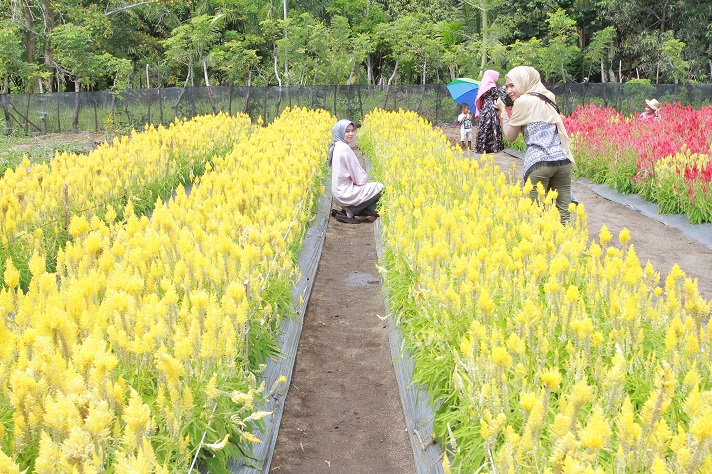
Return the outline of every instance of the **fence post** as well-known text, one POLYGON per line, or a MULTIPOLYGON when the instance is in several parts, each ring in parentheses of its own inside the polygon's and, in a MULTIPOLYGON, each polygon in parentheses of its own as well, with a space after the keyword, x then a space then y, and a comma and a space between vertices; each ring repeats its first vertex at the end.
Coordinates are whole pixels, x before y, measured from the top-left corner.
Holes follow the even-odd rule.
POLYGON ((360 87, 360 83, 357 83, 357 93, 359 105, 360 115, 361 119, 359 120, 362 121, 364 116, 363 105, 362 100, 360 87))
POLYGON ((334 116, 338 117, 337 108, 337 99, 338 89, 338 85, 335 84, 334 87, 334 116))

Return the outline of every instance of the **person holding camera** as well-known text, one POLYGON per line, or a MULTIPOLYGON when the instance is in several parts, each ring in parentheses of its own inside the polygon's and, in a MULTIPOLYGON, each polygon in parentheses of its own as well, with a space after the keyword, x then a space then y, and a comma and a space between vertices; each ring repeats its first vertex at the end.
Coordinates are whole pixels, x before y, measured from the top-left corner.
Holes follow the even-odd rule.
POLYGON ((529 195, 533 200, 538 197, 536 186, 540 181, 546 191, 557 190, 556 206, 560 214, 561 222, 566 224, 569 220, 569 206, 571 199, 572 166, 574 161, 570 146, 570 141, 553 94, 541 83, 540 74, 535 68, 528 66, 518 66, 509 71, 505 77, 505 90, 513 103, 510 114, 502 100, 497 100, 495 104, 500 114, 504 136, 511 142, 515 140, 519 133, 523 134, 526 147, 523 169, 523 182, 530 180, 535 187, 529 195))
POLYGON ((493 103, 499 98, 499 91, 497 87, 497 83, 499 76, 499 72, 492 70, 486 70, 481 79, 475 101, 476 109, 475 115, 479 118, 477 133, 475 143, 475 151, 478 153, 493 153, 498 152, 504 149, 499 114, 493 103))

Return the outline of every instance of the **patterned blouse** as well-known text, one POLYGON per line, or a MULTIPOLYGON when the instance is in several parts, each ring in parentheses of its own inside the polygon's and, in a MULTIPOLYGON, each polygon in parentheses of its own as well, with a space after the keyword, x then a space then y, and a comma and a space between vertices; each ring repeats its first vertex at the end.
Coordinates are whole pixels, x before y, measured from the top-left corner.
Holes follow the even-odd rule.
POLYGON ((530 173, 534 170, 542 166, 553 166, 569 164, 572 162, 566 157, 561 146, 561 141, 555 124, 543 122, 533 122, 521 127, 526 147, 523 169, 523 179, 525 182, 530 173))

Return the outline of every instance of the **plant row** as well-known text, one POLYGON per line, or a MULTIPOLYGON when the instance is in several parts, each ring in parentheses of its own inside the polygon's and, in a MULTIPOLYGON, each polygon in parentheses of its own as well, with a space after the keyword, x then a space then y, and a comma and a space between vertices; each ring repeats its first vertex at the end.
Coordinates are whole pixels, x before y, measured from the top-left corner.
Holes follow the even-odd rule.
POLYGON ((295 256, 313 212, 325 167, 323 158, 333 120, 327 113, 295 109, 286 112, 268 127, 256 127, 249 136, 243 134, 229 153, 215 157, 188 193, 181 185, 171 200, 157 202, 150 218, 136 215, 132 199, 119 213, 110 205, 103 216, 73 216, 68 226, 69 242, 58 252, 56 273, 47 272, 41 248, 34 248, 28 265, 33 276, 25 292, 19 287, 19 272, 9 263, 4 273, 7 288, 0 290, 1 338, 0 363, 0 464, 2 472, 188 472, 197 467, 225 473, 228 459, 250 460, 250 444, 260 441, 253 433, 270 413, 261 409, 261 401, 277 388, 261 386, 257 381, 267 356, 276 354, 276 339, 282 319, 291 315, 291 289, 298 270, 295 256), (292 134, 297 127, 305 133, 292 134))
POLYGON ((109 206, 120 213, 129 199, 133 202, 133 209, 139 216, 150 212, 156 200, 168 198, 179 184, 186 185, 205 171, 206 164, 215 156, 227 154, 235 143, 251 133, 250 119, 245 115, 232 116, 220 114, 215 116, 201 116, 189 121, 177 120, 166 128, 147 126, 143 132, 114 139, 113 144, 105 143, 89 154, 57 153, 49 163, 32 163, 26 158, 19 167, 8 170, 0 180, 0 210, 4 218, 0 224, 0 275, 8 256, 21 272, 22 286, 26 288, 30 278, 28 259, 34 248, 40 248, 47 256, 46 263, 50 272, 54 270, 57 251, 63 247, 68 237, 67 228, 72 215, 103 217, 109 206))
POLYGON ((661 120, 641 120, 636 117, 628 118, 611 108, 604 108, 593 105, 578 108, 565 122, 571 136, 577 163, 576 173, 596 183, 604 183, 623 193, 638 193, 651 202, 657 202, 660 213, 678 213, 687 215, 691 223, 712 222, 712 106, 706 106, 697 110, 677 104, 665 104, 661 111, 661 120))
POLYGON ((540 186, 538 201, 528 199, 531 183, 510 182, 489 157, 470 161, 451 149, 443 135, 413 113, 372 112, 364 122, 359 141, 374 162, 374 170, 387 191, 383 199, 382 220, 385 251, 382 263, 390 310, 404 336, 405 347, 414 359, 414 381, 426 390, 435 409, 435 435, 446 453, 442 463, 446 472, 702 472, 712 468, 712 379, 710 359, 712 330, 706 324, 711 305, 700 296, 697 284, 676 265, 664 279, 650 263, 640 264, 626 228, 615 241, 605 226, 596 239, 589 239, 584 205, 571 206, 571 225, 561 226, 552 193, 546 195, 540 186))

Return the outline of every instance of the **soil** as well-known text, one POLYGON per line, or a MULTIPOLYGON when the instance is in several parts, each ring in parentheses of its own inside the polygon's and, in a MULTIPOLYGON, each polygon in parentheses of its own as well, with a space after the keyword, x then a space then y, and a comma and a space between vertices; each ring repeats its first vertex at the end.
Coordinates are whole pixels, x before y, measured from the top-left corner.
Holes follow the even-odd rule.
MULTIPOLYGON (((337 473, 344 474, 377 473, 416 473, 407 434, 388 343, 386 324, 380 317, 385 312, 380 283, 376 268, 377 258, 372 224, 345 224, 331 218, 314 284, 306 312, 291 383, 285 405, 271 466, 273 473, 337 473)), ((649 260, 664 279, 675 262, 690 276, 698 279, 700 291, 707 300, 712 299, 712 249, 687 238, 679 231, 628 207, 602 197, 580 182, 574 181, 573 191, 586 208, 590 238, 597 238, 604 223, 615 237, 623 228, 629 228, 639 260, 644 264, 649 260)), ((506 173, 517 159, 502 152, 494 155, 497 164, 506 173)), ((459 139, 459 128, 446 127, 442 130, 455 145, 459 139)))

